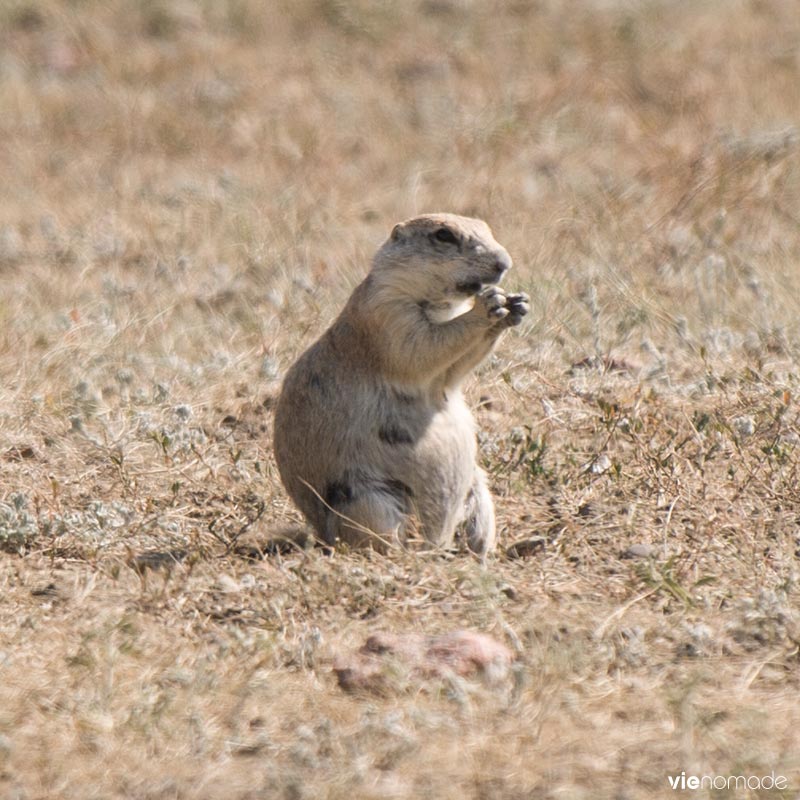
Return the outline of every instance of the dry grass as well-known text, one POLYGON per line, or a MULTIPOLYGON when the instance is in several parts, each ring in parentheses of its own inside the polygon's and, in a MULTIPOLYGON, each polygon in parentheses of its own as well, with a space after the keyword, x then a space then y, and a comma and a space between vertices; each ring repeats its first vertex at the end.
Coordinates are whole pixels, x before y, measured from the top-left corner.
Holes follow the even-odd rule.
POLYGON ((319 0, 145 0, 1 0, 0 25, 0 796, 22 800, 87 798, 648 798, 673 796, 668 774, 785 774, 791 790, 747 795, 795 797, 800 789, 799 686, 800 242, 800 18, 793 0, 511 2, 319 0), (534 296, 532 320, 508 337, 468 390, 482 427, 482 454, 497 498, 502 551, 484 567, 469 557, 400 552, 385 558, 300 547, 255 558, 272 536, 301 521, 279 485, 271 451, 271 409, 282 371, 334 316, 392 223, 418 212, 441 209, 484 216, 517 261, 509 284, 534 296), (406 676, 398 664, 390 693, 358 696, 340 690, 331 666, 376 630, 437 633, 478 629, 512 646, 520 659, 507 685, 406 676), (531 539, 526 558, 509 558, 505 548, 531 539))

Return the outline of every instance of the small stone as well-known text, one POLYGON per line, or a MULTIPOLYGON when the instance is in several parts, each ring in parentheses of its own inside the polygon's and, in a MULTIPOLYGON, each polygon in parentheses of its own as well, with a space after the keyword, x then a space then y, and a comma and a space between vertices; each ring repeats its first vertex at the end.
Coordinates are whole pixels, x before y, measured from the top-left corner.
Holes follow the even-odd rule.
POLYGON ((235 594, 241 592, 242 586, 232 577, 225 574, 220 574, 217 579, 217 586, 219 590, 225 593, 235 594))
POLYGON ((734 419, 732 423, 734 430, 740 438, 745 438, 751 436, 755 431, 755 420, 750 416, 741 416, 734 419))
POLYGON ((590 471, 594 474, 602 474, 608 471, 612 465, 611 459, 605 454, 601 454, 590 464, 590 471))
POLYGON ((517 593, 515 589, 510 585, 507 584, 501 587, 500 592, 510 599, 513 600, 517 598, 517 593))
POLYGON ((646 558, 654 558, 657 554, 657 548, 651 544, 643 543, 638 543, 630 546, 621 554, 621 558, 625 559, 646 558))
POLYGON ((512 559, 529 558, 543 551, 546 545, 546 539, 543 537, 533 537, 517 541, 507 548, 506 553, 507 558, 512 559))

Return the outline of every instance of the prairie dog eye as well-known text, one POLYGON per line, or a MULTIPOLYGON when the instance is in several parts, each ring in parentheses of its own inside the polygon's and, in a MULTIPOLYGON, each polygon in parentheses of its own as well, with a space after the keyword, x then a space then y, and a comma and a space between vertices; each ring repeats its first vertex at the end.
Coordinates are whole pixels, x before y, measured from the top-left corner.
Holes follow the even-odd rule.
POLYGON ((449 228, 443 227, 435 231, 434 237, 437 241, 445 243, 459 245, 459 240, 453 232, 449 228))

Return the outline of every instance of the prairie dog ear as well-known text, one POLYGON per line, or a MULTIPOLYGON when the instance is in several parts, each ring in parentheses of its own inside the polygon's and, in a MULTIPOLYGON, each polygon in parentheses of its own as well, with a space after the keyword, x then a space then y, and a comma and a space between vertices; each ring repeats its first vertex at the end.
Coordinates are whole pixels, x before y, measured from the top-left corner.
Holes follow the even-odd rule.
POLYGON ((404 227, 403 223, 397 223, 393 228, 390 237, 391 241, 397 241, 403 237, 403 233, 404 227))

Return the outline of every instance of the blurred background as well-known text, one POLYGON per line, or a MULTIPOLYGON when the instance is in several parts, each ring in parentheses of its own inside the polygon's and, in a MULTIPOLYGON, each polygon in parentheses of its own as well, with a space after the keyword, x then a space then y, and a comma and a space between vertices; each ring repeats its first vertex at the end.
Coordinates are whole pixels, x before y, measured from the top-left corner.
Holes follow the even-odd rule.
POLYGON ((280 335, 311 307, 326 322, 367 267, 369 257, 397 220, 434 209, 485 217, 517 262, 509 283, 531 290, 536 304, 527 336, 539 357, 565 363, 649 344, 675 366, 700 347, 719 357, 795 346, 800 212, 797 150, 800 109, 800 16, 793 0, 521 0, 489 1, 245 0, 2 0, 0 7, 0 265, 1 361, 23 352, 37 362, 72 323, 102 320, 119 332, 136 318, 135 349, 203 362, 257 348, 274 358, 279 371, 306 339, 280 342, 280 335))

